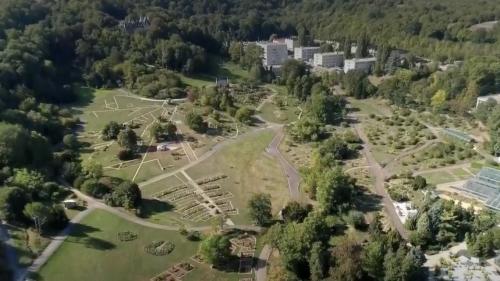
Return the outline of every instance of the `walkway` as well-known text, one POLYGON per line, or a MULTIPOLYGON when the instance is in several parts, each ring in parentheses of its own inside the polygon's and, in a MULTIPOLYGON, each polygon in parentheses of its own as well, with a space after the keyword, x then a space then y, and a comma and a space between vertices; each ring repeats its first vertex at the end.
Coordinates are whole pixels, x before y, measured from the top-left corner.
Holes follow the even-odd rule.
POLYGON ((266 152, 275 157, 276 157, 281 166, 284 173, 287 178, 290 195, 291 199, 298 201, 300 197, 299 187, 301 178, 299 173, 285 158, 282 154, 279 149, 279 145, 283 139, 284 135, 283 126, 278 127, 276 135, 266 149, 266 152))
POLYGON ((267 277, 267 263, 270 256, 272 250, 270 246, 266 244, 262 249, 257 261, 255 268, 255 277, 256 281, 266 281, 267 277))
POLYGON ((407 231, 396 212, 395 208, 391 199, 385 188, 385 180, 387 176, 386 172, 376 160, 371 151, 370 143, 368 138, 365 133, 361 125, 357 124, 354 127, 358 135, 363 142, 363 153, 367 161, 371 173, 375 178, 375 189, 376 193, 382 197, 382 201, 388 217, 392 224, 394 228, 398 231, 402 238, 406 240, 408 239, 408 235, 407 231))
POLYGON ((39 270, 56 251, 62 244, 71 232, 74 226, 87 216, 87 215, 95 209, 90 205, 87 209, 79 213, 73 218, 69 222, 67 226, 56 236, 51 239, 51 241, 41 254, 41 255, 36 258, 30 267, 29 266, 22 275, 14 280, 24 280, 27 274, 32 273, 40 271, 39 270))

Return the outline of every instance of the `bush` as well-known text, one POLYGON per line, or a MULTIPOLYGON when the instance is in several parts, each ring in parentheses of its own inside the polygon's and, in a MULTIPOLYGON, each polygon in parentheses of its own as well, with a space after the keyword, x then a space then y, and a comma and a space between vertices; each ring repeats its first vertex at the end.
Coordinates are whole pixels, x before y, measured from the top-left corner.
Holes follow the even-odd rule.
POLYGON ((200 241, 201 239, 201 233, 197 231, 191 231, 187 234, 186 238, 190 241, 200 241))
POLYGON ((117 156, 119 160, 124 161, 132 160, 134 157, 135 156, 132 150, 124 149, 125 150, 120 150, 117 155, 117 156))
POLYGON ((350 211, 348 215, 348 222, 357 229, 360 229, 366 226, 365 219, 363 213, 359 211, 350 211))
POLYGON ((82 185, 85 181, 86 179, 85 177, 80 175, 80 176, 77 177, 73 182, 73 187, 77 189, 80 189, 82 185))
POLYGON ((94 179, 87 179, 81 186, 81 191, 93 197, 100 198, 101 198, 110 191, 109 190, 106 186, 105 186, 94 179))

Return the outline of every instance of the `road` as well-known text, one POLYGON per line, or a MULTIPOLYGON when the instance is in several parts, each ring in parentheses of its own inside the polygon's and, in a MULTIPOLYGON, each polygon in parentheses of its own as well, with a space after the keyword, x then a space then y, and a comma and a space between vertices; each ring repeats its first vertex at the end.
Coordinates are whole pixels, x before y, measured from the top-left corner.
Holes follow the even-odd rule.
POLYGON ((399 233, 403 239, 408 240, 408 233, 397 214, 394 206, 390 197, 385 188, 385 180, 387 176, 386 172, 376 160, 373 155, 368 137, 366 135, 361 125, 357 124, 354 127, 358 135, 363 142, 363 154, 365 157, 371 173, 375 178, 375 189, 376 193, 382 197, 382 201, 388 217, 391 222, 393 226, 399 233))

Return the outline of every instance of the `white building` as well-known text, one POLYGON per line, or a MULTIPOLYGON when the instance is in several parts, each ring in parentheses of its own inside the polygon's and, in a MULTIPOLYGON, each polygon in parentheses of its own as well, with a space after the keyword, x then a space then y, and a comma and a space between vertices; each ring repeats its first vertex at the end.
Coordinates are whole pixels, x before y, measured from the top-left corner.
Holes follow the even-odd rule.
POLYGON ((500 94, 496 94, 494 95, 482 96, 477 98, 476 104, 476 108, 482 103, 484 103, 490 100, 494 100, 498 103, 496 104, 500 104, 500 94))
POLYGON ((283 43, 259 42, 256 44, 263 49, 263 66, 268 67, 278 65, 282 65, 288 58, 287 44, 283 43))
POLYGON ((299 47, 294 49, 294 58, 297 60, 308 61, 313 59, 314 55, 320 52, 320 47, 299 47))
POLYGON ((327 53, 320 53, 314 54, 314 58, 313 65, 315 66, 319 66, 329 68, 336 67, 340 67, 343 65, 344 61, 344 53, 342 52, 331 52, 327 53))
POLYGON ((344 72, 346 73, 351 70, 359 70, 367 72, 367 73, 371 71, 376 61, 376 58, 353 58, 355 59, 345 60, 344 68, 344 72))
POLYGON ((298 39, 294 38, 287 38, 285 39, 285 43, 287 46, 287 50, 291 52, 293 52, 295 48, 299 47, 299 44, 298 39))

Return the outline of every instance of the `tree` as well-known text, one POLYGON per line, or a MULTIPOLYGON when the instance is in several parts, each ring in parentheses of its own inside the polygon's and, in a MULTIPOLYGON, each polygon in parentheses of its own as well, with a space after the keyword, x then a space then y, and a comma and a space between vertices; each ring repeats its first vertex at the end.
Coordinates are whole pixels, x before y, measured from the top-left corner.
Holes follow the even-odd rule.
POLYGON ((93 197, 100 198, 101 198, 106 194, 109 192, 108 188, 99 182, 95 179, 92 178, 85 181, 83 183, 80 188, 81 191, 93 197))
POLYGON ((106 124, 102 131, 102 136, 103 140, 109 140, 116 139, 121 130, 122 130, 123 126, 114 121, 111 121, 107 124, 106 124))
POLYGON ((249 108, 245 106, 243 106, 236 111, 235 117, 239 122, 247 124, 251 123, 252 119, 253 111, 249 108))
POLYGON ((309 206, 304 206, 299 203, 295 201, 292 201, 287 203, 287 205, 283 208, 282 212, 282 216, 285 222, 289 223, 290 222, 301 222, 307 217, 308 213, 312 210, 312 206, 308 205, 309 206))
POLYGON ((88 176, 92 178, 97 179, 101 177, 103 173, 103 169, 102 165, 97 162, 97 161, 90 157, 82 161, 82 169, 84 173, 88 176))
POLYGON ((114 206, 120 206, 129 209, 136 208, 140 205, 142 198, 141 191, 138 186, 138 185, 132 182, 128 181, 124 181, 115 188, 113 190, 111 194, 108 198, 107 202, 114 206))
POLYGON ((268 194, 254 194, 249 200, 248 205, 250 212, 251 217, 257 224, 262 226, 266 225, 270 223, 272 219, 272 213, 271 196, 268 194))
POLYGON ((363 269, 370 277, 376 280, 383 280, 384 274, 384 258, 386 251, 383 241, 379 240, 374 240, 369 243, 365 248, 362 261, 363 269))
POLYGON ((63 143, 66 148, 71 149, 76 149, 79 147, 79 143, 77 137, 73 134, 68 134, 63 137, 63 143))
POLYGON ((249 74, 251 79, 256 82, 260 82, 264 81, 265 77, 265 70, 262 65, 263 64, 259 62, 251 66, 249 74))
POLYGON ((117 139, 117 143, 123 148, 130 151, 135 151, 137 147, 137 140, 138 138, 136 134, 132 129, 128 128, 127 128, 119 132, 117 139))
POLYGON ((344 174, 340 168, 335 168, 335 169, 324 172, 318 182, 316 196, 321 210, 329 214, 338 212, 347 208, 350 204, 355 180, 344 174))
POLYGON ((441 110, 444 105, 447 99, 447 95, 446 91, 441 89, 442 90, 438 90, 431 99, 431 105, 434 109, 435 110, 441 110))
POLYGON ((3 166, 18 166, 28 162, 28 147, 30 138, 28 132, 19 125, 14 125, 0 122, 0 164, 3 166))
POLYGON ((334 266, 330 270, 330 275, 334 280, 338 280, 353 281, 360 280, 362 276, 361 265, 361 254, 362 254, 360 245, 356 243, 354 239, 348 237, 342 239, 334 248, 332 252, 332 258, 334 262, 334 266))
POLYGON ((204 121, 202 116, 197 113, 193 111, 194 112, 191 112, 186 115, 186 122, 190 128, 197 132, 203 133, 206 132, 207 128, 207 124, 204 121))
POLYGON ((29 218, 33 221, 38 232, 41 233, 42 230, 44 225, 46 224, 49 219, 50 209, 43 204, 39 202, 33 202, 26 204, 26 205, 23 212, 25 216, 29 218))
POLYGON ((423 177, 419 175, 417 175, 413 180, 412 184, 412 188, 415 190, 419 190, 424 189, 427 185, 426 179, 423 177))
POLYGON ((354 97, 358 99, 362 99, 370 96, 375 93, 376 89, 369 81, 365 72, 357 70, 351 70, 344 75, 344 81, 343 86, 344 84, 346 95, 354 97))
POLYGON ((220 266, 224 265, 231 255, 231 244, 228 237, 220 235, 212 235, 204 239, 200 244, 199 251, 206 261, 216 266, 220 266))
POLYGON ((339 122, 342 118, 344 114, 345 106, 346 102, 342 97, 338 96, 328 95, 325 90, 321 91, 317 92, 313 92, 311 96, 311 112, 316 119, 321 122, 325 124, 335 124, 339 122))
POLYGON ((318 140, 323 134, 323 128, 319 122, 311 118, 305 117, 295 122, 290 129, 290 133, 292 137, 295 141, 305 142, 318 140))
POLYGON ((354 210, 350 210, 348 214, 348 221, 354 228, 359 229, 365 227, 365 219, 363 213, 359 211, 354 210))
POLYGON ((309 260, 310 276, 310 281, 318 281, 322 280, 325 276, 326 261, 327 255, 326 257, 326 252, 322 243, 320 242, 314 242, 312 246, 311 252, 309 260))
POLYGON ((425 245, 432 237, 431 227, 429 217, 427 214, 428 213, 424 213, 420 215, 420 217, 417 222, 417 228, 416 232, 418 236, 417 236, 420 242, 420 245, 425 245))
POLYGON ((0 187, 0 219, 5 220, 9 222, 14 222, 19 221, 23 219, 23 211, 25 206, 28 202, 29 197, 23 189, 18 187, 0 187))
POLYGON ((45 176, 39 172, 26 169, 27 168, 23 168, 21 169, 17 169, 15 170, 13 180, 12 178, 12 183, 14 186, 18 186, 26 189, 34 193, 42 186, 45 181, 45 176))

